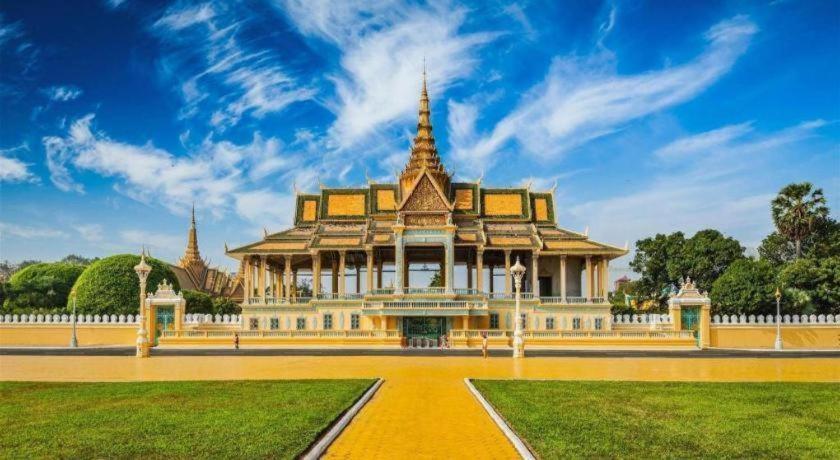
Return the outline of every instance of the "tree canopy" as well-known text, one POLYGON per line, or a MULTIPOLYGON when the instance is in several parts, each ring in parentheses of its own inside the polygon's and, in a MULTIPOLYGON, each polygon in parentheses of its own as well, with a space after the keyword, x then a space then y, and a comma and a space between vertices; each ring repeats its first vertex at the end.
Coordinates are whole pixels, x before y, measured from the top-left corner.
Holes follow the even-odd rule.
POLYGON ((813 233, 814 229, 820 221, 827 218, 829 211, 821 188, 813 189, 812 183, 806 182, 790 184, 782 188, 777 196, 771 203, 771 211, 773 220, 778 232, 794 244, 795 259, 801 257, 802 251, 801 245, 803 240, 813 233))
POLYGON ((654 300, 664 309, 671 287, 677 284, 682 277, 690 277, 694 279, 699 289, 706 291, 710 290, 715 280, 734 262, 743 258, 744 249, 737 240, 726 236, 714 229, 706 229, 698 232, 687 240, 682 232, 676 232, 668 235, 658 234, 654 237, 637 241, 635 257, 629 264, 641 277, 636 283, 634 288, 642 300, 654 300))
POLYGON ((712 303, 713 313, 732 314, 767 314, 775 311, 776 270, 767 261, 744 258, 736 261, 714 282, 710 294, 712 303))
MULTIPOLYGON (((139 306, 139 281, 133 267, 139 263, 140 256, 129 254, 122 254, 109 257, 96 261, 88 267, 77 280, 75 286, 77 294, 77 312, 87 314, 136 314, 139 306)), ((169 281, 175 290, 181 290, 176 276, 165 262, 152 258, 146 258, 147 262, 152 268, 147 281, 147 292, 153 292, 164 279, 169 281)))
POLYGON ((26 312, 36 309, 50 309, 67 305, 69 294, 73 285, 86 268, 77 264, 60 263, 38 263, 29 265, 15 273, 10 279, 6 286, 6 298, 3 305, 3 309, 8 312, 26 312))

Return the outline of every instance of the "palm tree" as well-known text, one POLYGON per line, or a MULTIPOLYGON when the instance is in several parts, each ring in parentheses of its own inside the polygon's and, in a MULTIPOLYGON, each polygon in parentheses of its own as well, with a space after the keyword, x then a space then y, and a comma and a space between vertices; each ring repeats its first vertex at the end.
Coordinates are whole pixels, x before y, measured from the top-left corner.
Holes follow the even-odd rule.
POLYGON ((810 182, 790 184, 781 189, 778 195, 771 203, 772 217, 779 233, 795 243, 795 255, 797 259, 801 257, 801 242, 812 233, 814 228, 817 223, 828 216, 828 210, 822 189, 814 189, 810 182))

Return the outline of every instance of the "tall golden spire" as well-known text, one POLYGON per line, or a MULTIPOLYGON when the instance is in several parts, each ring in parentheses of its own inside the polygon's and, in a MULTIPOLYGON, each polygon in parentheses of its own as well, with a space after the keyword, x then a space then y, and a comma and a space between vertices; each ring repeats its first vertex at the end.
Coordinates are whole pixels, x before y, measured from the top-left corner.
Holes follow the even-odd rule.
POLYGON ((427 87, 425 64, 424 60, 421 95, 420 99, 417 130, 417 134, 414 139, 409 160, 400 177, 401 188, 404 192, 412 185, 423 168, 426 168, 437 181, 442 190, 447 191, 450 181, 449 176, 440 160, 436 147, 430 117, 430 105, 427 87))
POLYGON ((193 203, 191 215, 191 225, 188 234, 188 243, 184 255, 181 260, 181 265, 186 266, 195 261, 202 261, 198 246, 194 204, 193 203))

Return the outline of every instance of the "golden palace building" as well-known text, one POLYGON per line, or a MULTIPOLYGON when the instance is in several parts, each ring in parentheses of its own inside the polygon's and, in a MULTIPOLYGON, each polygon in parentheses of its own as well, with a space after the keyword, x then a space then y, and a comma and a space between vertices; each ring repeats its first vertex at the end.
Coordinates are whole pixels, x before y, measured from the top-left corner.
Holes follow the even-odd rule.
POLYGON ((553 191, 533 191, 528 188, 485 188, 479 182, 453 182, 438 154, 430 120, 429 100, 424 79, 416 134, 408 160, 396 183, 369 183, 365 188, 322 188, 319 194, 298 194, 293 228, 265 236, 261 241, 225 251, 240 262, 243 283, 242 328, 249 331, 335 331, 336 335, 347 336, 352 331, 413 344, 449 338, 455 342, 468 336, 467 330, 513 330, 514 296, 510 267, 518 258, 527 268, 521 294, 522 319, 528 331, 610 331, 612 320, 607 299, 609 262, 627 253, 627 249, 593 241, 586 235, 557 227, 553 191), (298 288, 304 279, 310 282, 311 293, 298 288), (436 273, 432 287, 427 276, 436 273))

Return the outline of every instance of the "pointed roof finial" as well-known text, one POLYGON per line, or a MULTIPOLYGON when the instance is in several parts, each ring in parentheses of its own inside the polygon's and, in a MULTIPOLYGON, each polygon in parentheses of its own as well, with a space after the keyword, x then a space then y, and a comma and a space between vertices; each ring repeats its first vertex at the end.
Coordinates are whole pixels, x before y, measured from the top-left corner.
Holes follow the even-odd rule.
POLYGON ((191 217, 191 223, 194 228, 196 223, 195 218, 195 204, 193 200, 192 204, 191 217))

